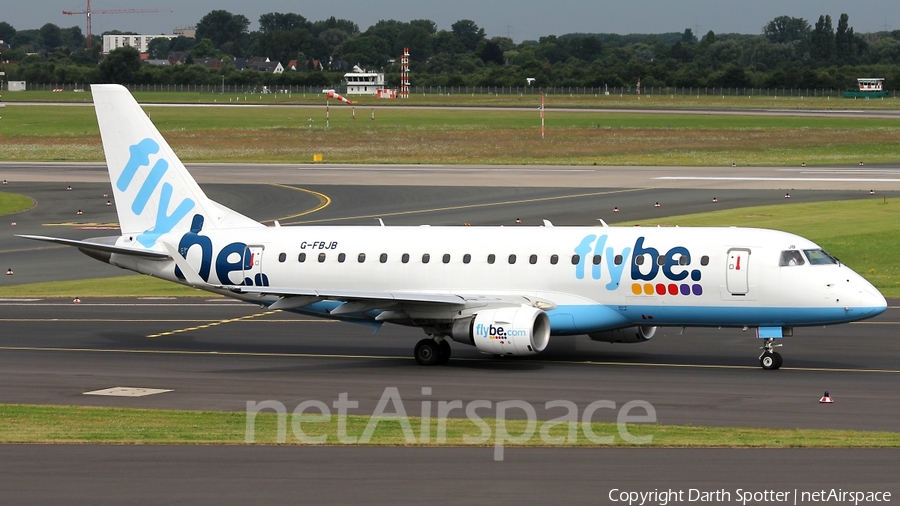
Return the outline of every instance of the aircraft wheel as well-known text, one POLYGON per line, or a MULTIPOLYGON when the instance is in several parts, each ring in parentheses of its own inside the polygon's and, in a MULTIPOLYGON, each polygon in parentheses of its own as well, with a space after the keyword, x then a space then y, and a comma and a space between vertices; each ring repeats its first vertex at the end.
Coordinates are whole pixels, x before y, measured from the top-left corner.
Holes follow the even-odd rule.
POLYGON ((776 353, 766 351, 760 358, 760 364, 764 370, 774 370, 778 368, 779 364, 779 360, 780 356, 776 353))
POLYGON ((446 339, 440 341, 438 345, 439 354, 439 358, 438 363, 442 365, 447 363, 451 356, 452 350, 449 344, 446 339))
POLYGON ((438 344, 432 338, 426 338, 417 343, 414 349, 414 357, 419 365, 429 366, 438 364, 440 359, 440 352, 438 344))
POLYGON ((782 365, 783 364, 783 360, 782 356, 778 353, 777 352, 773 352, 773 354, 776 360, 776 364, 775 369, 779 369, 782 365))

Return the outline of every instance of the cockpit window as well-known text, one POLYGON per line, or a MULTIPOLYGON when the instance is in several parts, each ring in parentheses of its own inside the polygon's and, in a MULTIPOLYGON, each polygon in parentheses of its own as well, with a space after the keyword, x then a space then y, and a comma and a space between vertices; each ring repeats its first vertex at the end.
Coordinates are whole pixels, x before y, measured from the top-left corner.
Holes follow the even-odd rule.
POLYGON ((799 250, 787 250, 782 252, 779 265, 783 267, 784 266, 793 266, 806 264, 799 250))
POLYGON ((823 265, 838 264, 839 262, 837 259, 822 249, 813 249, 804 251, 811 265, 823 265))

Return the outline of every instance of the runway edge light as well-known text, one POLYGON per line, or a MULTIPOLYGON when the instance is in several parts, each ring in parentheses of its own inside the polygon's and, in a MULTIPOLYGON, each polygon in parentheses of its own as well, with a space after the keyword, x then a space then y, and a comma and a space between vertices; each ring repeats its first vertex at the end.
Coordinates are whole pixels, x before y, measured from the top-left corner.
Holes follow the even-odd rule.
POLYGON ((835 402, 833 400, 830 396, 828 391, 825 391, 825 392, 823 396, 820 400, 819 402, 822 403, 831 403, 835 402))

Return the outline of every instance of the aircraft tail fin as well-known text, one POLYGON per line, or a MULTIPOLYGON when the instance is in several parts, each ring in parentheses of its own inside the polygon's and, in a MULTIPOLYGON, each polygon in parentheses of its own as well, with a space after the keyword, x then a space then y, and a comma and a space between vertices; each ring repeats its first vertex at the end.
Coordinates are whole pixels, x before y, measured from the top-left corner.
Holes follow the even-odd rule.
POLYGON ((91 85, 94 103, 121 228, 122 235, 134 235, 136 240, 145 247, 151 247, 160 235, 174 231, 186 231, 202 227, 208 229, 261 227, 263 225, 208 198, 127 89, 123 85, 91 85))

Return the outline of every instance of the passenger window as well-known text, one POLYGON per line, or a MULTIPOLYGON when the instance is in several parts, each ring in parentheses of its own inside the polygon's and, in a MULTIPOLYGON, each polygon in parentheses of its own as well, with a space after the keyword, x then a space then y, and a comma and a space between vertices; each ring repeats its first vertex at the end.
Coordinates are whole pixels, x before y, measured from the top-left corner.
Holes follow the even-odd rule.
POLYGON ((639 255, 634 258, 634 263, 639 266, 644 264, 644 255, 639 255))
POLYGON ((666 256, 664 255, 660 255, 657 259, 657 264, 661 266, 665 265, 667 260, 666 256))
POLYGON ((343 253, 340 253, 338 256, 338 261, 339 263, 343 263, 345 261, 346 257, 347 256, 343 253))
POLYGON ((282 263, 286 261, 286 253, 283 252, 279 254, 278 259, 279 262, 282 263))
POLYGON ((306 253, 300 253, 298 256, 298 262, 302 263, 305 262, 306 258, 306 253))
POLYGON ((365 253, 360 253, 358 256, 358 263, 364 263, 366 259, 366 257, 365 253))
POLYGON ((463 263, 465 264, 469 264, 471 260, 471 255, 469 254, 465 254, 463 257, 463 263))
POLYGON ((444 254, 442 258, 442 262, 445 264, 449 263, 451 258, 449 254, 444 254))
POLYGON ((404 253, 401 258, 401 262, 404 263, 404 264, 409 262, 410 257, 408 253, 404 253))
POLYGON ((682 255, 679 257, 678 264, 679 265, 683 266, 688 265, 688 258, 686 255, 682 255))
POLYGON ((529 263, 533 265, 537 263, 538 257, 537 259, 537 255, 532 254, 529 258, 529 263))
POLYGON ((380 263, 386 263, 388 259, 388 255, 386 253, 382 253, 379 259, 380 263))
POLYGON ((489 254, 487 258, 487 263, 489 264, 493 264, 495 261, 495 255, 493 254, 489 254))
POLYGON ((510 254, 508 258, 509 265, 510 264, 515 264, 516 262, 516 255, 514 254, 510 254))
POLYGON ((623 256, 621 255, 616 255, 614 258, 614 264, 617 265, 617 266, 622 264, 623 262, 623 256))
POLYGON ((707 266, 709 263, 709 257, 705 255, 701 257, 701 266, 707 266))
POLYGON ((319 263, 323 263, 324 262, 326 258, 326 254, 324 253, 320 253, 318 257, 318 261, 319 263))
POLYGON ((571 261, 572 265, 578 265, 580 262, 580 256, 576 254, 572 256, 571 261))
POLYGON ((555 265, 557 264, 559 259, 558 255, 554 254, 550 257, 550 261, 551 265, 555 265))
POLYGON ((422 255, 422 263, 425 264, 429 263, 430 259, 430 254, 426 254, 428 253, 422 255))
POLYGON ((602 260, 601 255, 593 255, 592 261, 593 265, 600 265, 602 260))

